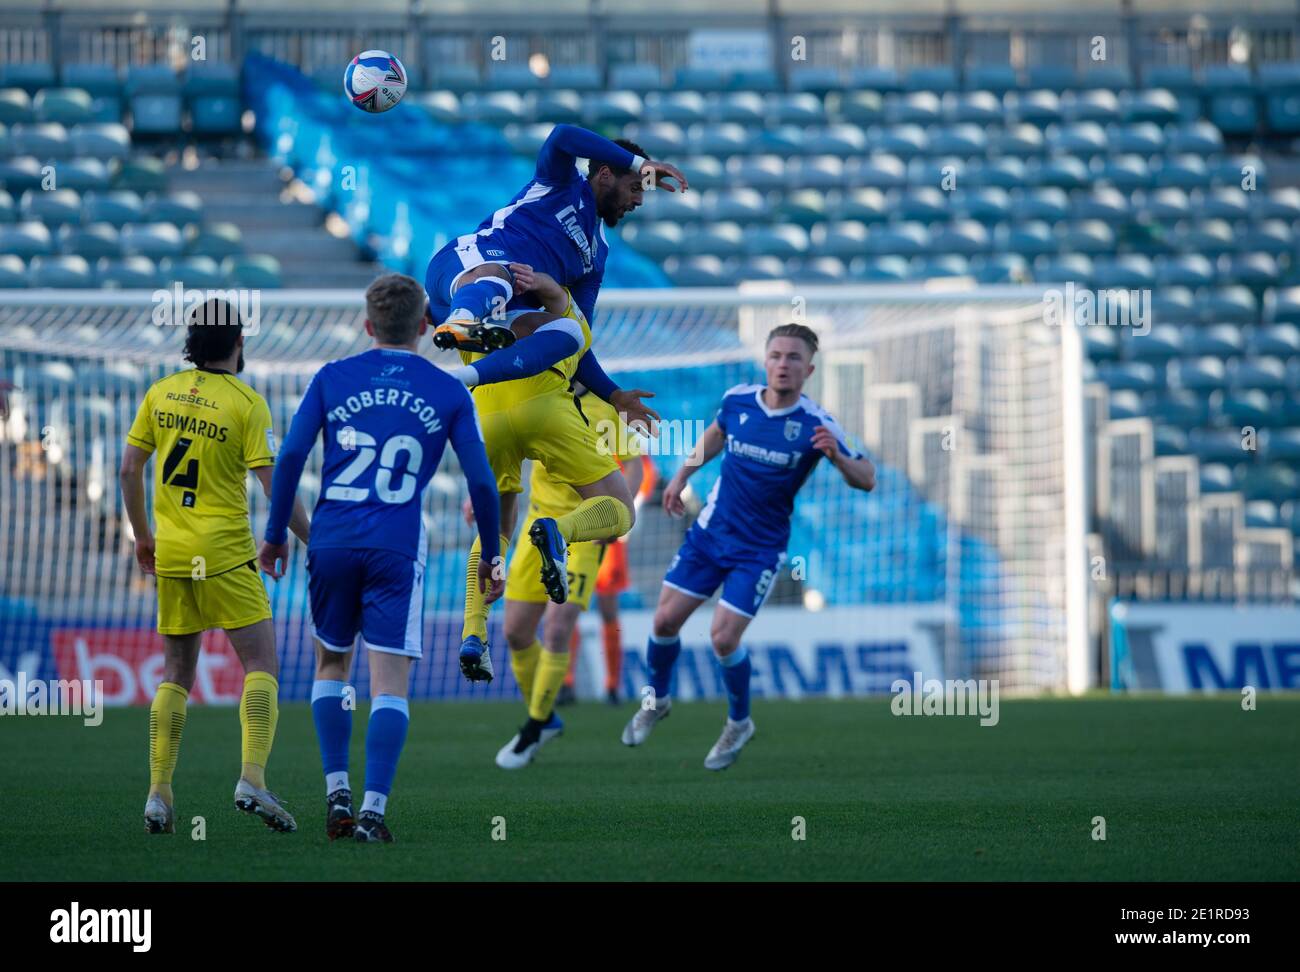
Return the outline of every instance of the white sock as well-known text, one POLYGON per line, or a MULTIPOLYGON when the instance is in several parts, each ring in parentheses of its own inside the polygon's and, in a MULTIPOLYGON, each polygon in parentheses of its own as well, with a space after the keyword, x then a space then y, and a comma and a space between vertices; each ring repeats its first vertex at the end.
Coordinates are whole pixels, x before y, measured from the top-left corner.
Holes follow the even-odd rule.
POLYGON ((350 790, 349 776, 347 771, 342 771, 326 774, 326 792, 327 796, 339 789, 350 790))
POLYGON ((364 797, 361 812, 371 812, 376 813, 382 816, 385 812, 387 796, 373 791, 366 791, 364 797))

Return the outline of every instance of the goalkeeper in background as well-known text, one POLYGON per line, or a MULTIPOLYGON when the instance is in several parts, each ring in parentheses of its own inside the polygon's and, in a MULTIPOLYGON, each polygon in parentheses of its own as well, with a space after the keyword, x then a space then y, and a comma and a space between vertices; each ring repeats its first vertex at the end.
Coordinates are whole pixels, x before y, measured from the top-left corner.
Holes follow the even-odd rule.
MULTIPOLYGON (((239 711, 242 733, 242 770, 234 793, 235 808, 260 817, 272 830, 295 831, 296 821, 267 788, 265 774, 278 720, 278 666, 269 599, 259 575, 247 501, 246 476, 251 468, 269 499, 277 445, 266 400, 235 376, 244 368, 243 321, 230 303, 215 298, 192 310, 183 355, 196 366, 160 379, 148 389, 128 434, 119 475, 125 509, 133 529, 136 560, 145 573, 157 575, 158 630, 165 640, 164 671, 150 710, 150 786, 144 814, 147 833, 174 833, 173 778, 204 630, 224 629, 246 673, 239 711), (154 534, 146 512, 144 466, 154 452, 160 453, 154 464, 154 534)), ((302 504, 294 502, 290 527, 303 543, 308 539, 308 520, 302 504)))

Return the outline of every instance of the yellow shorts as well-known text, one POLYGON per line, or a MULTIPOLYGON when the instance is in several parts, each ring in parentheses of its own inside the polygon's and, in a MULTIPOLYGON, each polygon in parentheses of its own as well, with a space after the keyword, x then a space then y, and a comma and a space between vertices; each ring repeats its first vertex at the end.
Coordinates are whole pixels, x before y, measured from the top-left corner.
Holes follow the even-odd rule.
POLYGON ((497 411, 479 412, 487 456, 496 476, 499 493, 518 493, 522 491, 521 475, 524 458, 541 461, 552 479, 560 483, 577 487, 591 484, 618 470, 618 465, 606 446, 600 442, 596 429, 582 414, 572 396, 566 392, 547 392, 497 411))
MULTIPOLYGON (((528 537, 528 531, 536 517, 530 515, 521 527, 519 542, 509 560, 505 594, 505 599, 533 603, 549 602, 549 597, 540 577, 541 567, 540 553, 528 537)), ((567 568, 569 591, 568 603, 576 603, 583 612, 589 607, 605 546, 589 541, 570 545, 568 549, 567 568)))
POLYGON ((237 629, 272 617, 267 593, 254 561, 202 580, 160 576, 156 577, 158 597, 158 633, 166 635, 186 635, 213 629, 237 629))

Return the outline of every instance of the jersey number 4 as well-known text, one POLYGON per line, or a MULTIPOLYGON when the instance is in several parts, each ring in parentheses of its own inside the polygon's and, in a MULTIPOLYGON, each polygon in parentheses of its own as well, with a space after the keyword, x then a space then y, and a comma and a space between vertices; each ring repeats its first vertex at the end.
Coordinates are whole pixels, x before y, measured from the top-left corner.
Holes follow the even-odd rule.
POLYGON ((182 496, 182 506, 188 508, 195 506, 199 472, 199 462, 197 458, 189 458, 182 472, 179 468, 193 442, 190 438, 181 437, 165 458, 162 473, 163 484, 180 488, 185 491, 182 496))
POLYGON ((325 492, 325 499, 353 502, 363 502, 369 498, 370 488, 353 485, 378 457, 380 468, 374 473, 374 492, 382 502, 393 504, 405 503, 414 497, 422 458, 422 447, 417 439, 407 435, 397 435, 385 440, 381 448, 373 436, 360 431, 339 429, 338 440, 342 448, 356 452, 356 456, 339 474, 325 492), (403 468, 396 467, 400 453, 406 453, 403 468), (398 478, 396 488, 393 483, 395 473, 398 478))

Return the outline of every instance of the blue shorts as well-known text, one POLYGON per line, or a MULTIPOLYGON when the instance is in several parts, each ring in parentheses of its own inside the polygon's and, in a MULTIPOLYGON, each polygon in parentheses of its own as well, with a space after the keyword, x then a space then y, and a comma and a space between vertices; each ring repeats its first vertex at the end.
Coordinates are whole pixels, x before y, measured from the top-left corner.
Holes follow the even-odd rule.
POLYGON ((423 597, 423 565, 415 559, 392 551, 376 549, 330 548, 313 550, 309 547, 307 563, 309 574, 309 603, 315 636, 327 650, 342 652, 351 651, 360 632, 364 646, 369 650, 418 658, 422 657, 423 597))
POLYGON ((718 548, 696 527, 692 527, 670 565, 663 582, 667 586, 702 600, 710 598, 721 584, 722 590, 720 604, 735 613, 748 618, 753 618, 770 593, 786 556, 784 551, 746 551, 718 548))
MULTIPOLYGON (((489 241, 468 234, 446 243, 431 259, 426 272, 425 286, 430 302, 430 313, 435 325, 443 322, 449 313, 452 290, 458 278, 467 271, 485 263, 508 264, 512 262, 529 262, 512 258, 489 241), (503 254, 499 256, 485 256, 484 248, 490 249, 493 254, 503 254)), ((506 310, 535 310, 538 301, 516 296, 506 306, 506 310)))

